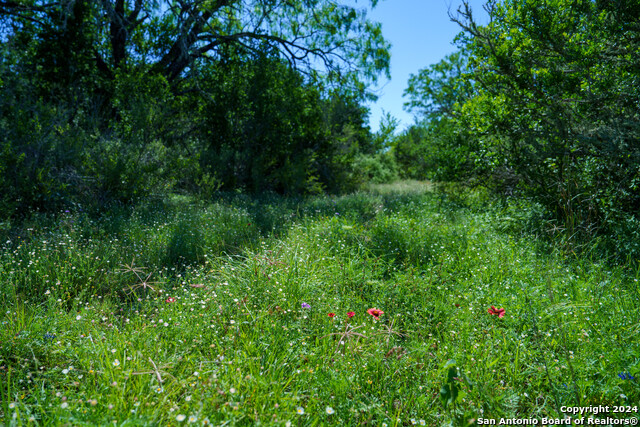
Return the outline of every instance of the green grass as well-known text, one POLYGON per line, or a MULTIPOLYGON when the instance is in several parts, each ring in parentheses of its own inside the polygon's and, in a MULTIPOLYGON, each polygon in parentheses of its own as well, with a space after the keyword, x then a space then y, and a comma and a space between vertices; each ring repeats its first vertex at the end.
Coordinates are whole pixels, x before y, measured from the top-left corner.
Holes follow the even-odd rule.
MULTIPOLYGON (((11 425, 204 425, 369 425, 466 425, 478 418, 562 418, 561 406, 636 405, 640 402, 640 291, 637 272, 628 266, 609 267, 597 259, 569 257, 518 229, 527 221, 526 207, 503 210, 475 198, 472 207, 418 183, 401 183, 347 196, 292 199, 227 195, 208 204, 180 199, 128 209, 115 209, 99 217, 81 212, 62 212, 54 217, 36 217, 19 228, 4 228, 0 256, 0 423, 11 425), (488 313, 490 306, 506 309, 503 319, 488 313), (377 320, 366 311, 371 307, 385 311, 377 320)), ((609 412, 603 415, 620 418, 636 415, 609 412)))

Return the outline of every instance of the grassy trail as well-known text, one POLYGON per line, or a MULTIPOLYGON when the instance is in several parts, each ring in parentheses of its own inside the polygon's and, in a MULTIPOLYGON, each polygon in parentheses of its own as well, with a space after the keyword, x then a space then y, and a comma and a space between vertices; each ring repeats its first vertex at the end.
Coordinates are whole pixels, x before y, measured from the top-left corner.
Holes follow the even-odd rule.
POLYGON ((70 210, 51 218, 38 217, 19 229, 4 230, 0 260, 0 425, 388 425, 470 425, 481 419, 524 419, 563 418, 572 407, 609 405, 607 413, 581 415, 631 420, 640 415, 640 291, 637 274, 624 267, 608 267, 597 259, 562 256, 520 229, 528 212, 502 209, 478 201, 462 206, 413 182, 347 196, 303 199, 231 197, 207 204, 178 200, 129 209, 116 209, 100 217, 70 210), (614 412, 614 406, 624 406, 625 412, 614 412))

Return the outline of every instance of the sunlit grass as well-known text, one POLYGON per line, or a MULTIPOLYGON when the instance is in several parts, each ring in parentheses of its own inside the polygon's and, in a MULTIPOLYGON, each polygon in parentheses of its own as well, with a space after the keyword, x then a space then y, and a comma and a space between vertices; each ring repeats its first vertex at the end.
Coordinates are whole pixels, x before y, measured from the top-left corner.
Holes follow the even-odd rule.
MULTIPOLYGON (((99 425, 132 423, 138 425, 362 425, 464 425, 477 418, 563 417, 561 406, 637 405, 640 400, 640 317, 638 277, 626 267, 612 268, 592 259, 567 259, 524 234, 505 231, 503 215, 489 205, 462 208, 412 182, 349 196, 294 200, 269 196, 259 199, 229 196, 208 204, 185 200, 166 205, 115 211, 98 219, 82 212, 62 212, 54 219, 35 219, 29 227, 6 231, 0 255, 0 324, 0 415, 4 425, 99 425)), ((619 418, 631 414, 608 413, 619 418)))

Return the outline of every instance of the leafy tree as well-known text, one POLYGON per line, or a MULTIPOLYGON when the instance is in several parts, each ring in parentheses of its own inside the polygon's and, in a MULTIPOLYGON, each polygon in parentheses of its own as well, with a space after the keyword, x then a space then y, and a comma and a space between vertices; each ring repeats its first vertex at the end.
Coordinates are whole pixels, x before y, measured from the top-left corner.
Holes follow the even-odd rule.
POLYGON ((380 25, 369 22, 363 12, 334 0, 303 0, 285 1, 263 0, 181 0, 161 1, 139 0, 63 0, 57 3, 45 0, 32 0, 21 2, 0 2, 0 21, 11 28, 10 33, 28 35, 46 45, 50 41, 55 47, 54 59, 73 61, 75 56, 92 59, 94 68, 108 79, 116 78, 118 68, 135 65, 144 66, 150 73, 160 73, 173 85, 179 84, 199 61, 221 61, 227 46, 235 45, 260 56, 265 49, 276 50, 293 65, 313 75, 321 63, 327 76, 350 79, 352 83, 375 79, 379 72, 387 70, 389 61, 388 45, 382 36, 380 25), (62 55, 65 49, 74 53, 66 57, 62 55))
POLYGON ((640 115, 637 108, 640 103, 640 35, 640 3, 634 1, 546 0, 489 0, 485 7, 490 19, 485 26, 478 25, 466 0, 452 18, 463 30, 457 39, 461 51, 411 77, 406 94, 409 98, 407 105, 421 123, 399 138, 394 150, 403 170, 415 173, 417 163, 426 169, 428 177, 447 180, 464 178, 470 172, 503 193, 525 195, 542 203, 570 236, 591 235, 596 232, 613 233, 625 244, 617 245, 638 254, 637 212, 640 207, 640 115))
POLYGON ((353 175, 358 185, 362 185, 368 182, 379 183, 391 182, 397 180, 399 176, 397 165, 392 149, 395 143, 397 129, 399 121, 389 113, 385 113, 381 119, 379 125, 379 130, 369 137, 370 142, 354 157, 352 168, 354 172, 353 175))
POLYGON ((196 130, 201 145, 202 165, 210 174, 217 176, 225 189, 242 188, 252 191, 300 192, 317 190, 318 171, 316 162, 323 153, 323 146, 327 140, 326 132, 323 128, 322 113, 319 92, 311 86, 304 84, 302 76, 280 60, 264 56, 260 60, 237 63, 233 62, 223 66, 209 68, 199 80, 198 87, 207 98, 192 98, 192 109, 200 108, 202 121, 196 130))
POLYGON ((404 96, 408 97, 409 101, 405 103, 405 108, 415 114, 419 121, 427 120, 436 121, 445 118, 450 118, 456 115, 455 110, 473 96, 473 85, 468 68, 468 60, 465 51, 459 51, 445 57, 442 61, 421 70, 415 75, 410 76, 407 89, 405 89, 404 96))
POLYGON ((211 175, 215 175, 224 188, 244 188, 251 191, 306 192, 328 191, 339 192, 352 189, 362 182, 353 169, 353 164, 359 152, 372 153, 376 151, 366 122, 367 110, 359 105, 357 95, 343 89, 323 96, 316 86, 306 82, 303 75, 293 70, 280 59, 266 55, 261 58, 232 61, 213 67, 203 67, 196 84, 203 97, 192 98, 184 108, 193 111, 200 110, 198 123, 194 122, 193 136, 199 141, 202 167, 211 175))
POLYGON ((470 119, 482 133, 496 135, 486 139, 485 149, 494 153, 503 169, 511 171, 522 189, 542 201, 568 224, 577 221, 592 227, 612 212, 606 205, 615 204, 617 210, 635 211, 639 206, 640 198, 636 187, 619 184, 634 182, 638 174, 640 146, 637 142, 640 125, 637 109, 640 93, 637 83, 640 62, 635 54, 640 46, 639 32, 640 10, 636 2, 605 2, 557 0, 544 1, 489 1, 490 24, 482 28, 474 22, 470 7, 465 3, 456 19, 465 31, 465 40, 472 53, 473 76, 481 90, 473 103, 467 106, 470 119))
POLYGON ((409 98, 404 107, 415 114, 417 123, 400 137, 394 148, 395 155, 406 176, 412 178, 454 181, 467 180, 477 177, 481 166, 478 149, 476 150, 477 140, 465 129, 462 107, 474 97, 474 83, 469 69, 467 52, 462 50, 445 57, 442 61, 421 70, 415 75, 411 75, 404 95, 409 98))
POLYGON ((327 191, 337 193, 353 190, 362 184, 362 177, 355 163, 360 153, 371 153, 375 151, 374 142, 368 124, 368 110, 360 104, 360 99, 357 93, 344 88, 337 88, 332 91, 322 100, 323 122, 323 128, 328 129, 327 141, 323 149, 322 160, 318 162, 320 180, 327 191))
MULTIPOLYGON (((261 190, 313 192, 334 186, 355 154, 341 148, 333 128, 323 129, 329 87, 339 87, 354 100, 348 108, 358 112, 368 84, 389 67, 388 47, 378 24, 368 21, 364 12, 335 0, 180 0, 162 1, 140 0, 27 0, 18 2, 0 1, 0 36, 3 41, 0 59, 0 128, 5 131, 0 138, 0 170, 14 178, 0 181, 6 213, 37 206, 48 209, 82 199, 91 201, 117 199, 125 202, 171 186, 193 189, 194 185, 261 190)), ((370 142, 368 130, 355 121, 350 132, 347 125, 340 127, 357 141, 356 151, 370 142)))
POLYGON ((422 125, 414 124, 399 135, 395 140, 392 150, 395 160, 399 167, 399 173, 401 178, 406 179, 417 179, 422 180, 431 178, 427 165, 426 158, 428 150, 427 145, 427 129, 422 125))

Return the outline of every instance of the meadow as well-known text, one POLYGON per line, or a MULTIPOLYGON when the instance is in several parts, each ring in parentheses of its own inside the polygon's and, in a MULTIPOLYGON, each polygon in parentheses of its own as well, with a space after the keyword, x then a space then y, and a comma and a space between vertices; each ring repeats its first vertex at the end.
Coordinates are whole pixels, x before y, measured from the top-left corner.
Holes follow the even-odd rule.
POLYGON ((52 215, 36 214, 19 225, 3 223, 0 230, 0 425, 122 425, 211 425, 344 426, 475 425, 482 419, 533 419, 574 417, 565 407, 610 406, 608 413, 581 415, 637 421, 640 398, 640 294, 637 265, 606 262, 594 250, 577 252, 540 234, 544 227, 534 206, 519 202, 495 203, 478 191, 461 196, 436 191, 420 182, 404 182, 337 197, 286 198, 273 195, 258 197, 230 194, 205 202, 178 195, 130 207, 115 207, 102 214, 73 208, 52 215))

